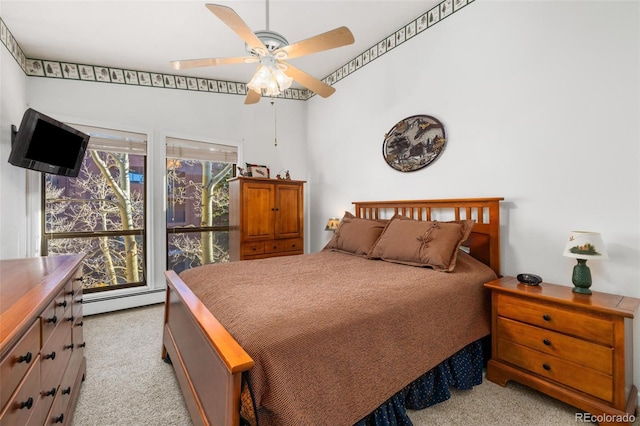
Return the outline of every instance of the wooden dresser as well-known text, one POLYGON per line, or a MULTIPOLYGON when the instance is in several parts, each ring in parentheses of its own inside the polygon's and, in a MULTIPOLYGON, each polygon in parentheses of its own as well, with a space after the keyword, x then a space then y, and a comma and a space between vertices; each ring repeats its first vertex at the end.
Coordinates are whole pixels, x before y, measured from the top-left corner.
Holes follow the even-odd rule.
POLYGON ((83 255, 67 255, 63 256, 0 260, 0 426, 70 424, 81 383, 84 379, 86 368, 82 327, 82 282, 79 275, 83 255))
POLYGON ((492 291, 492 357, 487 366, 487 379, 504 386, 508 380, 514 380, 565 402, 589 413, 602 424, 617 423, 629 423, 636 409, 638 390, 633 384, 632 321, 640 303, 639 299, 597 292, 590 295, 572 293, 572 287, 543 283, 538 286, 525 286, 512 277, 504 277, 484 285, 492 291))
POLYGON ((283 180, 239 177, 229 180, 229 210, 230 238, 229 242, 230 260, 243 260, 300 254, 304 253, 304 224, 303 191, 304 181, 283 180))

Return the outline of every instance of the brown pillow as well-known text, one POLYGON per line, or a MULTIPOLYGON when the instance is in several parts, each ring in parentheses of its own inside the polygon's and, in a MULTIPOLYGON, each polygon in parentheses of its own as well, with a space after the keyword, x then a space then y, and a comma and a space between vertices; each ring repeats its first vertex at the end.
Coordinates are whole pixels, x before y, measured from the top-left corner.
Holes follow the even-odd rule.
POLYGON ((386 221, 358 218, 346 211, 332 238, 322 250, 330 250, 353 254, 359 256, 367 257, 371 249, 384 229, 386 221))
POLYGON ((396 215, 390 221, 370 253, 370 257, 377 258, 387 261, 415 266, 427 266, 437 270, 450 272, 454 270, 460 245, 467 239, 474 224, 473 220, 454 221, 450 222, 428 221, 419 221, 396 215))

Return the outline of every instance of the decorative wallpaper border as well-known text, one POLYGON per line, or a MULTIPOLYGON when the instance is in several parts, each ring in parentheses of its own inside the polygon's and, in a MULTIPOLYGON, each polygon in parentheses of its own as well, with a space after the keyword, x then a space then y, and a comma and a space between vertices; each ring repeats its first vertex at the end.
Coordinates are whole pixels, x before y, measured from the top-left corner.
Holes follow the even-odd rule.
MULTIPOLYGON (((247 95, 247 83, 207 79, 109 67, 31 58, 27 58, 1 17, 0 19, 0 40, 14 58, 26 75, 37 77, 66 79, 150 87, 241 95, 247 95)), ((412 38, 418 34, 440 22, 474 1, 475 0, 444 0, 422 15, 403 26, 322 79, 325 84, 332 85, 412 38)), ((285 90, 278 98, 298 100, 306 100, 316 95, 311 90, 294 88, 285 90)))

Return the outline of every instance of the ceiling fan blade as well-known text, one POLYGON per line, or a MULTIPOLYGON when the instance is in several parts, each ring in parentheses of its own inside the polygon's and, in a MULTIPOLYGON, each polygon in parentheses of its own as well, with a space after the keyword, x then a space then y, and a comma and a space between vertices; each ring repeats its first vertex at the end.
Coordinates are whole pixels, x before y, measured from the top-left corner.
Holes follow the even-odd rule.
POLYGON ((258 58, 250 56, 244 57, 237 57, 215 58, 209 58, 185 60, 170 61, 173 68, 178 70, 194 68, 199 67, 223 65, 227 64, 248 63, 258 62, 258 58))
POLYGON ((249 47, 260 55, 267 54, 268 50, 263 43, 255 34, 235 11, 229 7, 215 4, 206 4, 207 9, 208 9, 220 19, 231 29, 242 38, 249 47))
POLYGON ((283 72, 305 87, 311 90, 324 98, 328 97, 334 93, 335 89, 312 76, 298 69, 283 61, 277 61, 287 66, 287 69, 283 72))
POLYGON ((278 49, 273 52, 273 55, 277 57, 279 52, 284 52, 287 54, 286 59, 294 58, 306 55, 347 45, 354 43, 354 37, 350 30, 346 27, 342 26, 333 30, 323 33, 278 49))
POLYGON ((258 103, 261 97, 261 94, 251 89, 248 89, 244 104, 253 104, 258 103))

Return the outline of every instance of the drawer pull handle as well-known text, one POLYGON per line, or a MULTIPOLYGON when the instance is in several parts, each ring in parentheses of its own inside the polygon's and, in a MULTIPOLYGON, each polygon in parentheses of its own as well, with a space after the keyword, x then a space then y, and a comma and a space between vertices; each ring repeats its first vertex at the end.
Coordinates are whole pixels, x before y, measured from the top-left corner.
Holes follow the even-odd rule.
POLYGON ((60 416, 56 417, 53 418, 53 423, 63 423, 64 421, 64 414, 60 414, 60 416))
POLYGON ((55 387, 50 390, 51 391, 44 391, 42 392, 42 396, 55 396, 57 390, 55 387))
POLYGON ((46 323, 51 323, 56 324, 57 322, 57 316, 54 315, 53 317, 46 319, 46 323))
POLYGON ((255 247, 253 247, 252 250, 255 251, 258 249, 255 247))
POLYGON ((62 394, 65 395, 67 395, 71 393, 71 388, 70 386, 68 387, 67 388, 62 390, 62 394))
POLYGON ((542 366, 544 369, 548 371, 551 370, 551 366, 549 364, 545 363, 542 366))
POLYGON ((83 326, 83 321, 81 321, 77 324, 76 325, 76 326, 81 327, 83 326))
POLYGON ((68 302, 64 301, 57 304, 57 306, 61 307, 65 307, 66 309, 67 303, 68 302))
POLYGON ((74 316, 73 315, 69 317, 66 319, 71 322, 74 320, 74 316))
POLYGON ((25 409, 23 408, 31 409, 33 405, 33 401, 34 402, 32 397, 29 397, 27 401, 20 402, 19 405, 19 409, 25 409))
POLYGON ((551 321, 551 316, 547 314, 544 314, 542 318, 546 321, 551 321))
POLYGON ((19 363, 26 362, 28 365, 32 360, 32 354, 31 352, 27 352, 26 355, 23 355, 19 356, 17 362, 19 363))
POLYGON ((72 289, 70 292, 69 290, 66 294, 70 296, 73 296, 74 292, 72 289))
POLYGON ((79 348, 84 348, 86 346, 86 342, 84 342, 79 344, 76 346, 79 348))
POLYGON ((551 341, 547 339, 544 339, 543 341, 544 345, 549 346, 551 345, 551 341))
POLYGON ((63 348, 64 349, 72 349, 74 348, 74 344, 72 343, 68 345, 64 345, 63 348))
POLYGON ((56 356, 56 352, 54 351, 49 354, 44 355, 44 359, 49 359, 54 360, 56 356))

